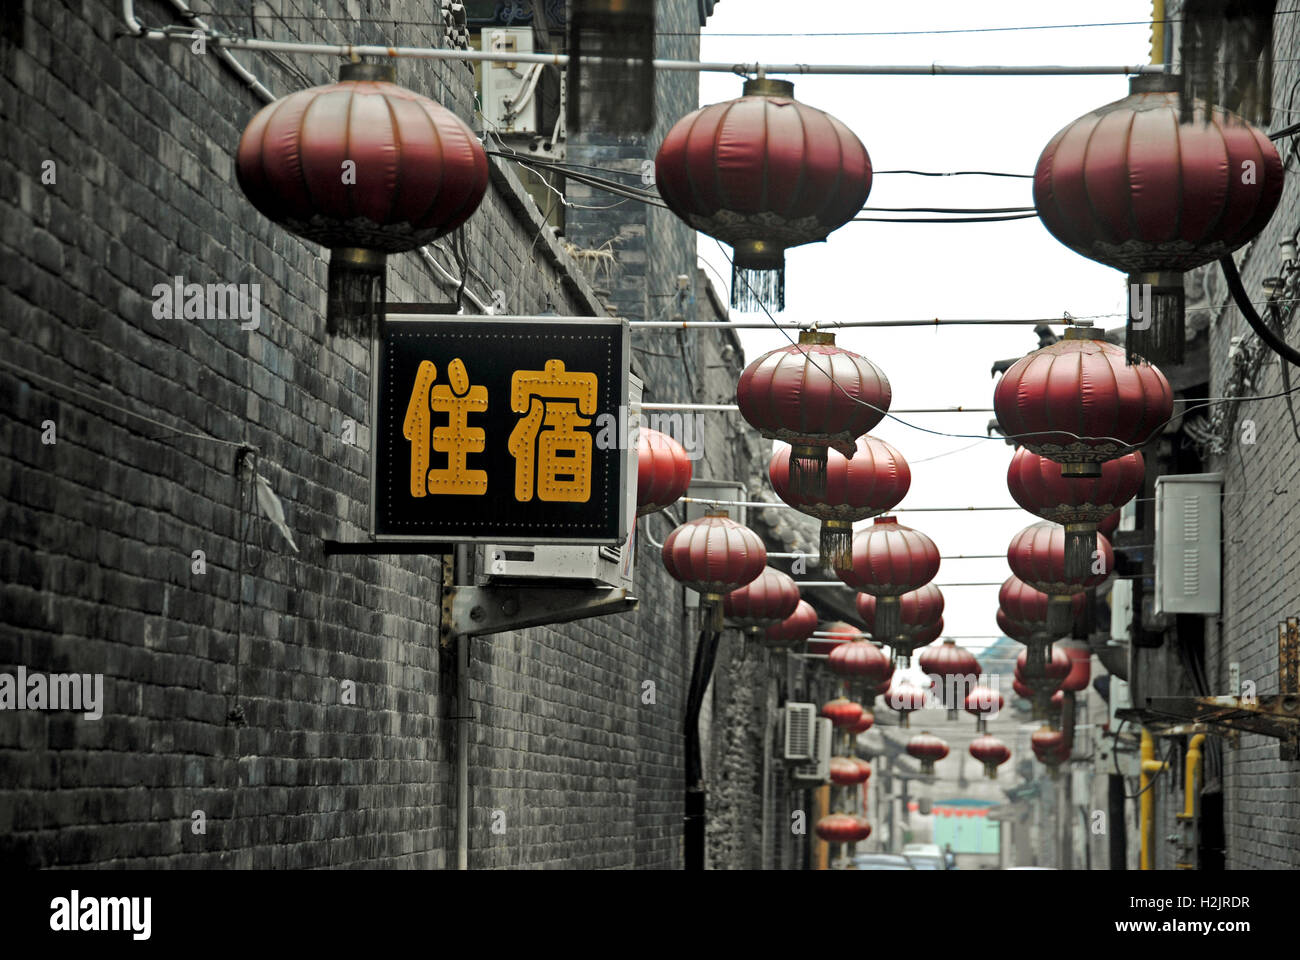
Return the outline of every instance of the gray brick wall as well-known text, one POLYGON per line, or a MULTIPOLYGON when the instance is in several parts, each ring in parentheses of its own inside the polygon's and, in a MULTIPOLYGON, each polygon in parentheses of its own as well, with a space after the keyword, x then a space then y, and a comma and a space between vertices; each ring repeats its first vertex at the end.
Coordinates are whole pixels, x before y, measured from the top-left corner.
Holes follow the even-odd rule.
MULTIPOLYGON (((107 708, 98 722, 63 713, 0 713, 0 862, 37 866, 454 867, 454 732, 458 711, 470 715, 471 867, 673 867, 681 865, 682 716, 695 634, 681 596, 645 535, 638 540, 636 613, 474 640, 470 651, 470 704, 456 706, 452 661, 437 644, 441 573, 438 557, 323 557, 323 539, 359 539, 367 531, 370 355, 356 344, 324 336, 324 251, 270 224, 245 201, 233 178, 233 155, 241 130, 262 103, 212 54, 120 37, 116 4, 29 1, 21 40, 0 45, 0 116, 11 133, 0 146, 0 359, 0 670, 105 673, 107 708), (257 332, 223 320, 157 321, 149 303, 153 285, 179 275, 188 281, 261 282, 263 315, 257 332), (238 443, 256 445, 261 470, 283 500, 301 554, 288 553, 233 472, 238 443), (345 418, 360 425, 355 447, 339 440, 345 418), (191 551, 206 551, 207 574, 191 574, 191 551), (641 682, 655 680, 657 704, 641 704, 641 682), (190 831, 192 810, 206 812, 207 834, 190 831), (42 161, 57 162, 57 183, 41 183, 42 161), (56 423, 58 443, 41 444, 44 419, 56 423), (341 703, 342 681, 356 682, 356 705, 341 703), (225 722, 231 705, 243 707, 247 727, 225 722), (496 810, 505 812, 505 833, 490 830, 496 810)), ((507 168, 494 161, 492 189, 466 230, 473 292, 504 291, 508 312, 600 313, 603 304, 507 168)), ((761 759, 750 724, 767 708, 764 653, 737 665, 729 651, 718 663, 711 768, 727 845, 710 848, 713 866, 754 866, 759 842, 752 779, 761 759)), ((656 316, 680 273, 689 277, 685 310, 712 311, 695 264, 694 235, 669 216, 632 205, 611 299, 627 317, 656 316)), ((425 3, 392 2, 380 20, 349 2, 261 4, 259 36, 419 45, 440 41, 425 3)), ((743 359, 733 338, 713 332, 686 336, 687 360, 642 352, 636 362, 651 398, 728 397, 743 359)), ((471 117, 473 77, 464 64, 400 61, 397 80, 471 117)), ((725 417, 714 417, 697 476, 751 476, 758 446, 725 417)), ((236 54, 277 95, 334 78, 337 66, 327 58, 236 54)), ((413 254, 389 259, 389 301, 449 301, 455 290, 413 254)), ((693 76, 660 77, 660 128, 696 104, 693 76)), ((660 29, 693 29, 695 4, 672 0, 660 29)), ((147 24, 174 22, 171 5, 147 0, 136 7, 147 24)), ((572 238, 589 247, 599 232, 574 210, 572 238)), ((671 354, 677 337, 637 334, 637 345, 671 354)), ((682 37, 668 54, 690 54, 696 41, 682 37)), ((454 273, 445 244, 433 256, 454 273)), ((651 520, 656 540, 669 525, 651 520)))

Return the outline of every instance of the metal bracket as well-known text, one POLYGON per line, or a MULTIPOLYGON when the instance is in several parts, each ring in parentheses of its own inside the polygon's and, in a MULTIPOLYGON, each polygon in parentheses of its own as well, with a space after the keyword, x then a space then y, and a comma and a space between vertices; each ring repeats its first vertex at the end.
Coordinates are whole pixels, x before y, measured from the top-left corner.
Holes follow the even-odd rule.
POLYGON ((444 573, 442 630, 445 643, 458 636, 478 636, 545 624, 562 623, 592 617, 627 612, 637 608, 638 600, 622 588, 584 588, 492 586, 448 586, 444 573))

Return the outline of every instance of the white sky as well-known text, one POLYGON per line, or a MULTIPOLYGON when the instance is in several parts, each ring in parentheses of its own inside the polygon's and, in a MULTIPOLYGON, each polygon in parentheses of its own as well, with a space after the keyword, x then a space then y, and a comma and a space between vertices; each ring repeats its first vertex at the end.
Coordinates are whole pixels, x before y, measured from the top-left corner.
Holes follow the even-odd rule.
MULTIPOLYGON (((847 224, 823 243, 788 251, 784 320, 1059 317, 1067 310, 1076 317, 1123 312, 1124 278, 1060 245, 1035 219, 989 224, 847 224)), ((785 0, 722 0, 703 35, 701 59, 710 61, 921 64, 1137 64, 1149 61, 1150 3, 1143 0, 1064 2, 933 0, 924 4, 821 2, 800 7, 785 0), (804 31, 904 31, 1108 22, 1145 21, 1136 26, 890 37, 724 37, 717 34, 804 31), (799 10, 827 12, 820 16, 796 16, 799 10)), ((1086 112, 1128 94, 1126 76, 1091 77, 793 77, 797 99, 835 115, 859 136, 877 169, 978 170, 1032 173, 1040 150, 1059 129, 1086 112)), ((899 519, 931 536, 943 555, 1003 554, 1013 534, 1038 518, 1022 511, 907 514, 906 506, 1013 505, 1004 480, 1013 449, 997 438, 930 463, 917 461, 976 443, 973 439, 929 435, 888 419, 871 432, 896 446, 912 465, 912 484, 899 519)), ((1031 325, 841 330, 836 342, 877 362, 891 380, 894 408, 992 405, 992 362, 1024 354, 1037 345, 1031 325)), ((1032 205, 1031 180, 978 177, 934 178, 889 174, 875 178, 868 206, 1004 207, 1032 205)), ((955 636, 996 634, 997 587, 945 587, 945 630, 955 636)), ((1010 575, 1004 559, 944 561, 935 582, 997 581, 1010 575)), ((984 435, 991 413, 903 415, 909 422, 950 433, 984 435)), ((702 105, 739 96, 742 80, 730 74, 701 74, 702 105)), ((779 331, 741 330, 747 360, 789 342, 779 331)), ((729 278, 729 266, 713 240, 700 235, 700 256, 729 278)), ((958 640, 976 649, 992 640, 958 640)), ((1118 317, 1098 322, 1109 328, 1122 324, 1118 317)), ((733 319, 766 318, 734 312, 733 319)))

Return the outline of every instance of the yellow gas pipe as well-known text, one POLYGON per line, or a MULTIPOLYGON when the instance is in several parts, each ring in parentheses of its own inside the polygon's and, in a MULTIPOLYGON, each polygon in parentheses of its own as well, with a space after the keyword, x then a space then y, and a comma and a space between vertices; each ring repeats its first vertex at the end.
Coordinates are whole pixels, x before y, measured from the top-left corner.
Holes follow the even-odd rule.
POLYGON ((1139 870, 1151 870, 1154 824, 1154 798, 1151 786, 1151 776, 1167 768, 1167 762, 1155 760, 1155 748, 1154 741, 1147 729, 1143 728, 1141 733, 1140 748, 1140 781, 1139 786, 1140 798, 1140 855, 1139 870))
MULTIPOLYGON (((1201 774, 1203 756, 1201 750, 1206 737, 1204 734, 1196 734, 1189 741, 1185 764, 1185 788, 1184 811, 1178 815, 1178 820, 1193 820, 1196 814, 1196 793, 1201 774)), ((1179 863, 1177 869, 1195 869, 1194 863, 1184 864, 1179 863)))

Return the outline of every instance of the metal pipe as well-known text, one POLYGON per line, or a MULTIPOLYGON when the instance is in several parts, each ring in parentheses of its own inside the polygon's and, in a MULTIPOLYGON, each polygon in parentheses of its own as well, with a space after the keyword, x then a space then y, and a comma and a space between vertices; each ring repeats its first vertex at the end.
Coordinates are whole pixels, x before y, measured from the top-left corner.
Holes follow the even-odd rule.
POLYGON ((1166 768, 1166 762, 1154 760, 1155 752, 1154 739, 1144 726, 1141 733, 1140 746, 1139 812, 1140 846, 1139 870, 1152 870, 1152 855, 1154 843, 1154 798, 1151 785, 1151 774, 1157 774, 1166 768))
MULTIPOLYGON (((675 410, 698 411, 739 412, 739 404, 668 402, 644 402, 639 405, 639 410, 675 410)), ((955 406, 956 407, 889 409, 891 414, 941 413, 984 413, 995 412, 994 408, 978 408, 955 406)), ((637 405, 633 405, 633 410, 637 409, 637 405)))
MULTIPOLYGON (((805 580, 795 580, 797 585, 803 587, 849 587, 846 583, 836 580, 817 581, 805 580)), ((1001 586, 1005 581, 990 581, 986 582, 967 582, 939 583, 934 585, 940 587, 966 587, 1001 586)))
POLYGON ((944 319, 935 318, 923 320, 860 321, 824 321, 808 322, 771 320, 767 321, 628 321, 631 328, 722 328, 745 329, 803 329, 818 328, 824 330, 870 327, 927 327, 961 325, 1054 325, 1068 326, 1083 318, 1069 319, 1054 318, 1040 319, 944 319))
POLYGON ((1185 791, 1183 817, 1190 818, 1195 815, 1196 788, 1200 773, 1200 767, 1202 759, 1201 747, 1206 738, 1206 734, 1196 734, 1190 739, 1185 762, 1185 791))
MULTIPOLYGON (((213 42, 217 55, 254 93, 266 102, 274 101, 276 97, 246 68, 227 50, 222 48, 231 44, 213 42)), ((170 0, 172 6, 191 23, 194 29, 168 38, 189 43, 194 41, 194 31, 203 32, 210 41, 218 34, 189 8, 183 0, 170 0)), ((134 13, 134 0, 123 0, 122 17, 130 34, 138 38, 158 39, 152 34, 159 34, 163 32, 146 28, 134 13)))
MULTIPOLYGON (((457 712, 456 727, 457 746, 456 751, 457 803, 456 836, 458 870, 468 870, 468 828, 469 824, 468 775, 468 754, 470 721, 469 704, 469 651, 470 637, 462 635, 456 638, 456 708, 457 712)), ((468 584, 468 547, 458 544, 454 554, 453 581, 459 585, 468 584)))
MULTIPOLYGON (((753 508, 797 509, 783 502, 759 501, 745 501, 711 498, 689 497, 681 497, 678 502, 723 506, 735 506, 753 508)), ((959 512, 982 511, 1019 511, 1024 509, 1018 506, 967 506, 965 507, 940 507, 936 508, 894 507, 887 513, 914 512, 959 512)))

